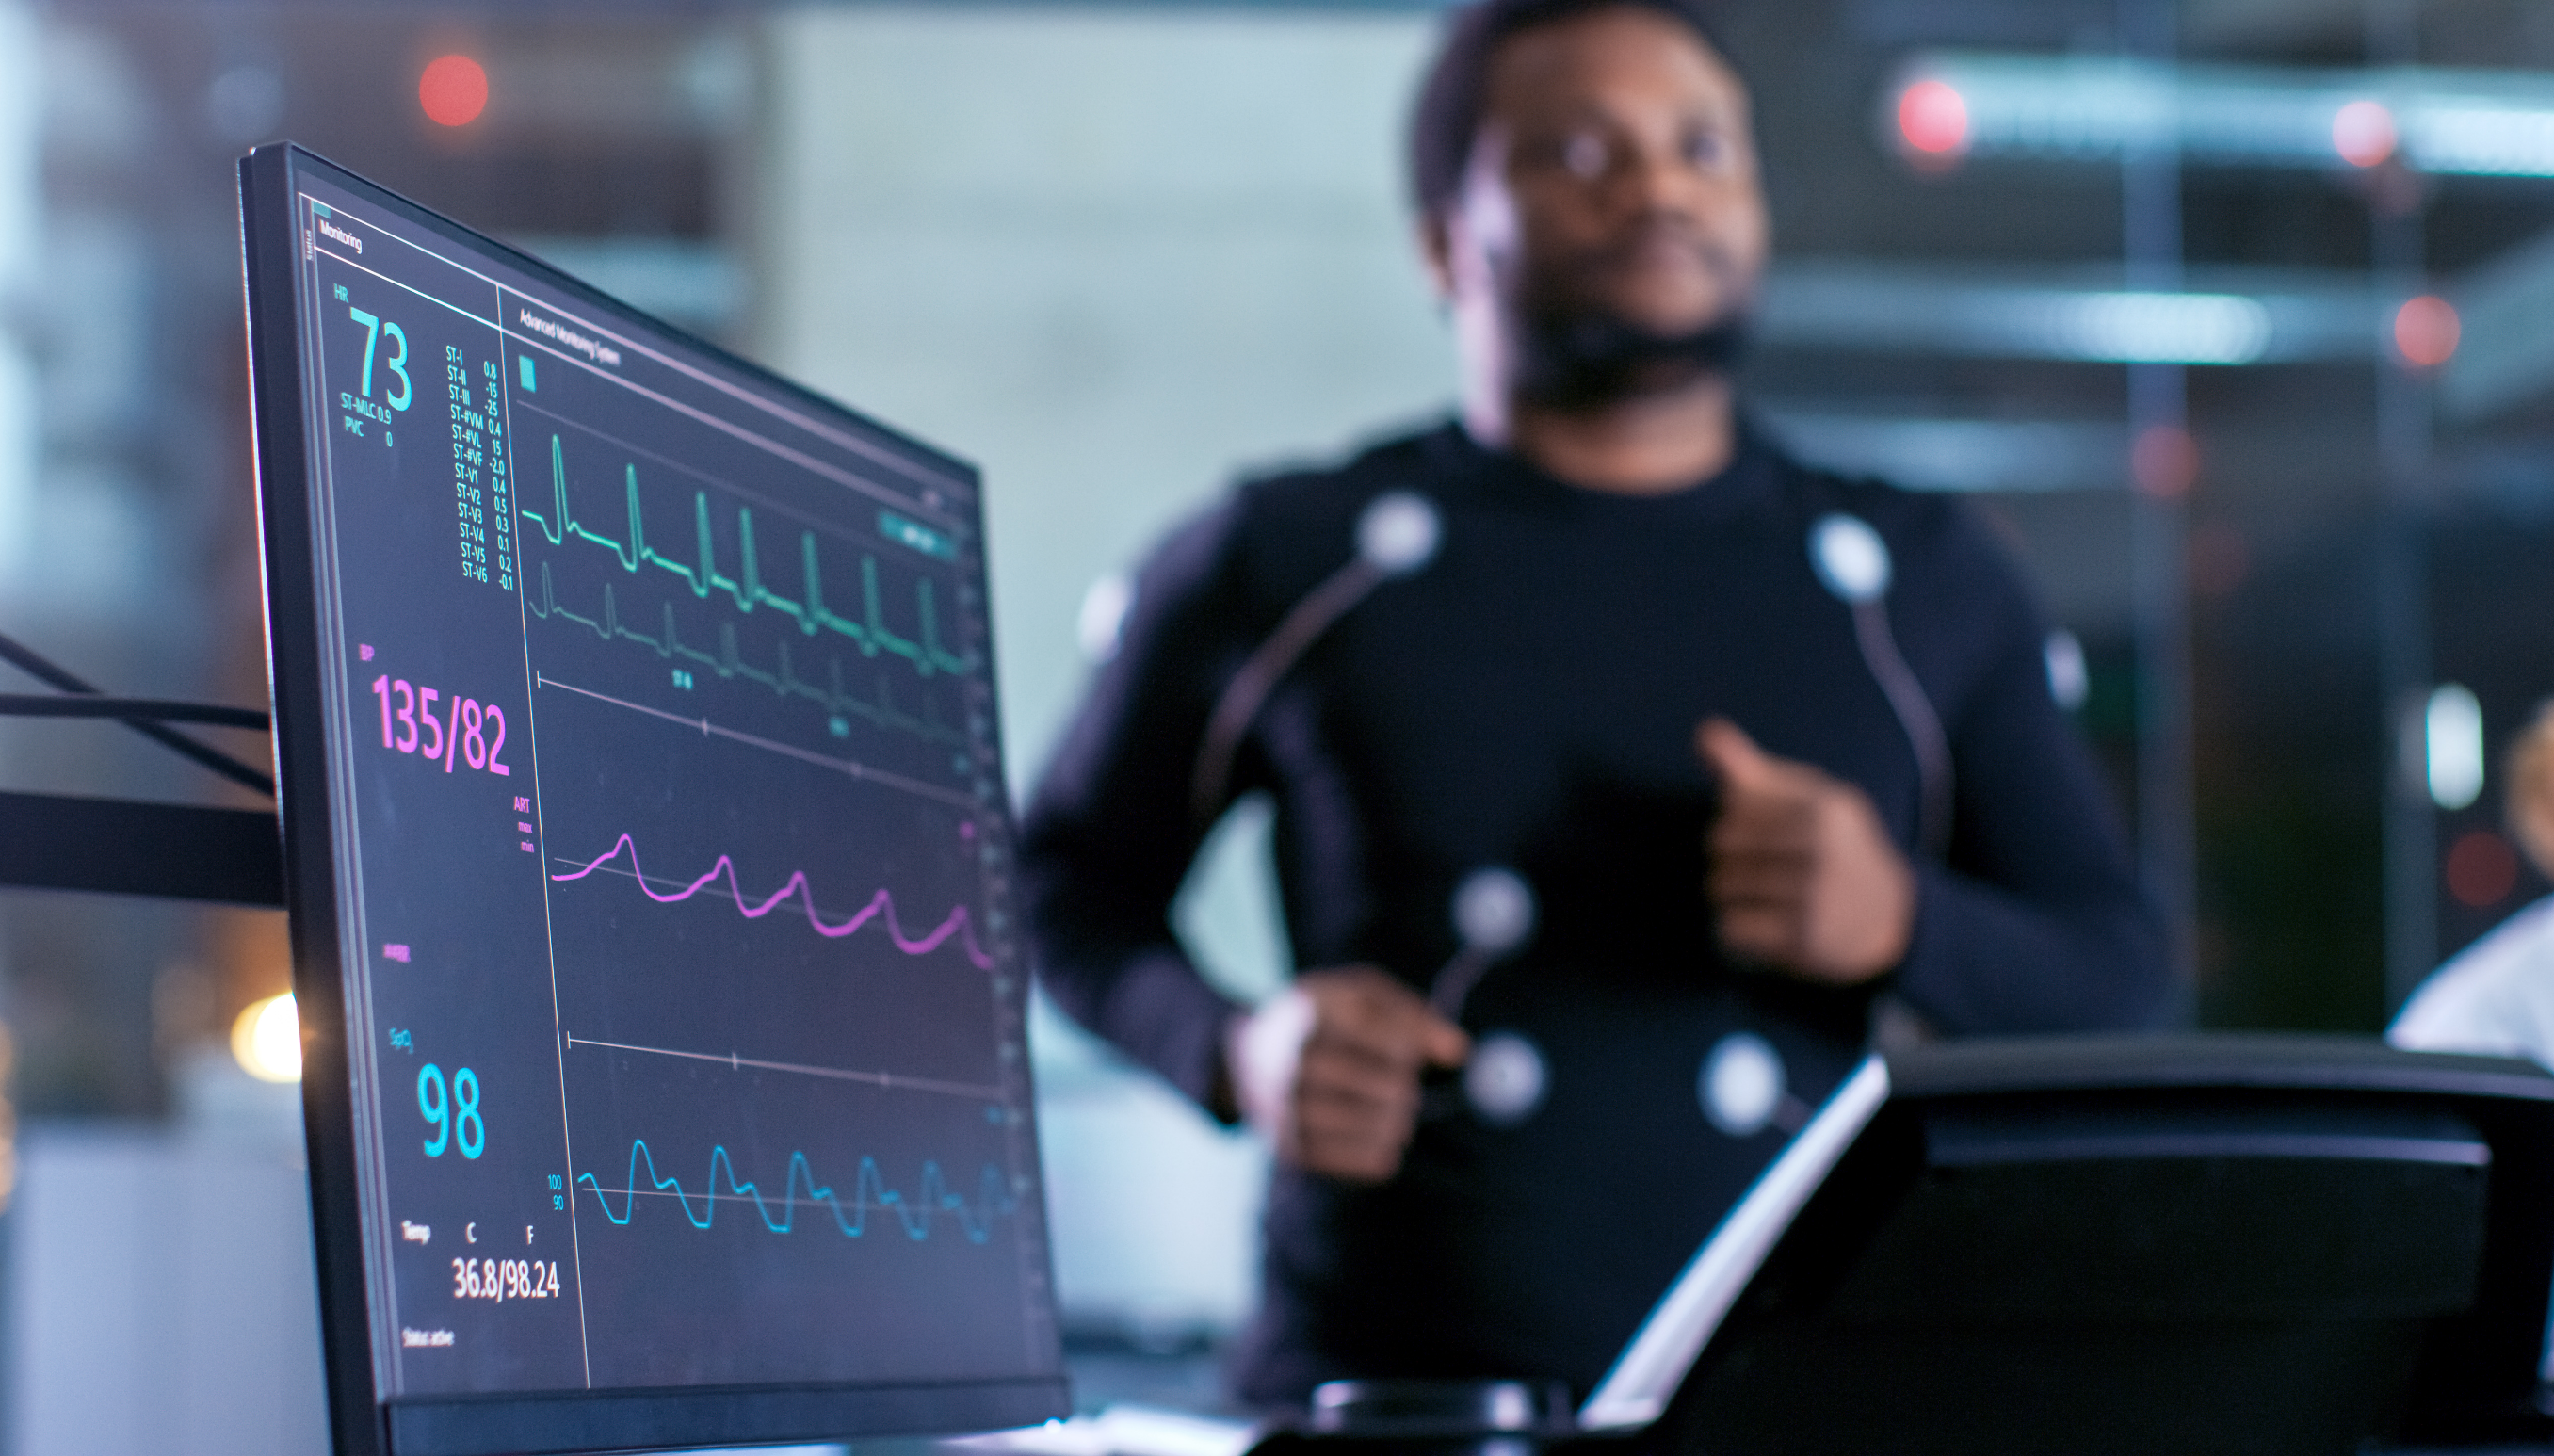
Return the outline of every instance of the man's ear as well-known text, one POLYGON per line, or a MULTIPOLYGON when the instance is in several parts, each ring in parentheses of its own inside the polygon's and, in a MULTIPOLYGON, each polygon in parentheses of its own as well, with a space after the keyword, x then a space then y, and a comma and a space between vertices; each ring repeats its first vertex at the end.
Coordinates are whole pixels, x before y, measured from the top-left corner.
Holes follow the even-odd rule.
POLYGON ((1451 258, 1453 242, 1446 212, 1442 209, 1431 209, 1422 215, 1417 224, 1418 240, 1423 260, 1441 303, 1451 303, 1453 293, 1451 258))

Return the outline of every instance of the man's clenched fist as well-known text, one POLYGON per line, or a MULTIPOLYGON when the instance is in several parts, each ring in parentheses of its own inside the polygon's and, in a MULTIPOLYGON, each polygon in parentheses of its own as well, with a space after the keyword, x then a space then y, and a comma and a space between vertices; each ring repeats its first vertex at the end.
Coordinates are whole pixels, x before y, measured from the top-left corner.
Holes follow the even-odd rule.
POLYGON ((1270 1139, 1278 1157, 1307 1171, 1354 1181, 1382 1181, 1396 1172, 1415 1126, 1423 1068, 1459 1066, 1469 1053, 1469 1040, 1459 1029, 1436 1014, 1418 993, 1376 968, 1358 966, 1302 973, 1286 992, 1233 1024, 1225 1043, 1233 1098, 1246 1121, 1270 1139))
POLYGON ((1719 938, 1729 953, 1809 979, 1843 986, 1867 981, 1896 966, 1905 955, 1913 928, 1916 895, 1913 871, 1885 830, 1869 797, 1858 788, 1805 764, 1768 756, 1736 725, 1715 717, 1697 728, 1696 751, 1718 779, 1721 810, 1709 836, 1708 896, 1717 913, 1719 938))

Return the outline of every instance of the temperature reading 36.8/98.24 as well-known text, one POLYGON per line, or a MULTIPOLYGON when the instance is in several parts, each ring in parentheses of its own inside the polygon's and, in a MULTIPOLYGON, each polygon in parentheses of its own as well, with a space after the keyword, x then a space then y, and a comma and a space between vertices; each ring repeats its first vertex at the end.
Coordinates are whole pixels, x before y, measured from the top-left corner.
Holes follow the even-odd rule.
POLYGON ((454 1298, 496 1300, 552 1298, 561 1295, 556 1262, 552 1261, 456 1258, 451 1261, 454 1298))

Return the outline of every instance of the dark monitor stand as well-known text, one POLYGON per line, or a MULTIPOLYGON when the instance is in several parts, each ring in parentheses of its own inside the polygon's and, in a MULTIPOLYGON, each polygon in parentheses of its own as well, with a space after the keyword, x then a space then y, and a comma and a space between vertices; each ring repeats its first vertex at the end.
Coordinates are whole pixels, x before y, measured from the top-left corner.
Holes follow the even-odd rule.
POLYGON ((1328 1389, 1308 1415, 1272 1430, 1261 1451, 1318 1443, 1508 1456, 1535 1448, 1862 1456, 2005 1452, 2333 1456, 2391 1445, 2541 1445, 2554 1438, 2539 1380, 2554 1268, 2554 1078, 2523 1062, 2397 1052, 2369 1041, 2305 1036, 1987 1042, 1875 1058, 1835 1094, 1713 1235, 1600 1386, 1575 1409, 1534 1385, 1368 1384, 1328 1389))

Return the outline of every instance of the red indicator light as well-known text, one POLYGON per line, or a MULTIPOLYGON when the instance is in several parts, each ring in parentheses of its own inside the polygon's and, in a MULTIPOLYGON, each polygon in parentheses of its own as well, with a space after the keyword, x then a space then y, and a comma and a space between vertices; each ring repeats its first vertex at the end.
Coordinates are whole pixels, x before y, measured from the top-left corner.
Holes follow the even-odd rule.
POLYGON ((2451 895, 2460 903, 2473 909, 2485 909, 2502 902, 2517 885, 2518 867, 2514 851, 2504 839, 2490 830, 2473 830, 2457 839, 2447 856, 2446 878, 2451 895))
POLYGON ((482 63, 467 55, 452 54, 433 59, 423 69, 418 86, 419 103, 428 119, 441 126, 460 128, 481 116, 489 98, 489 81, 482 63))
POLYGON ((1958 154, 1969 140, 1969 118, 1965 101, 1955 88, 1938 78, 1915 81, 1901 92, 1897 112, 1899 129, 1909 148, 1922 157, 1947 159, 1958 154))
POLYGON ((2393 321, 2393 338, 2402 361, 2417 368, 2431 368, 2446 363, 2456 352, 2461 334, 2461 323, 2455 308, 2440 297, 2425 295, 2407 301, 2399 307, 2393 321))
POLYGON ((2398 144, 2398 132, 2392 115, 2383 105, 2372 100, 2361 99, 2349 102, 2337 109, 2332 126, 2332 139, 2336 152, 2351 166, 2364 169, 2378 166, 2393 155, 2398 144))
POLYGON ((2176 499, 2186 494, 2198 478, 2200 461, 2196 442, 2186 429, 2171 425, 2154 425, 2143 429, 2134 441, 2131 454, 2132 479, 2139 490, 2156 499, 2176 499))

